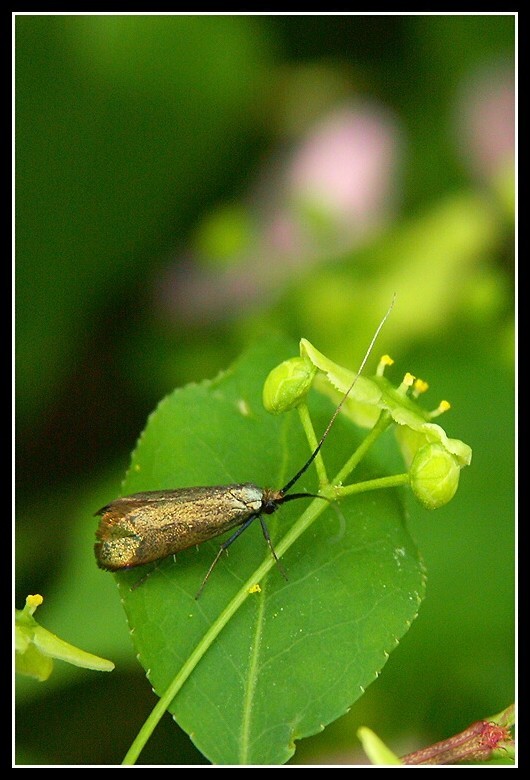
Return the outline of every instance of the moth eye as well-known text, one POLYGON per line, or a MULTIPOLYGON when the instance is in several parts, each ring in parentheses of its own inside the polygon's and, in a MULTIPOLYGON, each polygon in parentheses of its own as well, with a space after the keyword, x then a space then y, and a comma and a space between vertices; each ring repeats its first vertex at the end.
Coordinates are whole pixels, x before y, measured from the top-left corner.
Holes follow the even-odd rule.
POLYGON ((268 514, 271 514, 275 512, 278 506, 279 505, 275 502, 277 501, 270 500, 266 500, 262 502, 261 512, 268 514))

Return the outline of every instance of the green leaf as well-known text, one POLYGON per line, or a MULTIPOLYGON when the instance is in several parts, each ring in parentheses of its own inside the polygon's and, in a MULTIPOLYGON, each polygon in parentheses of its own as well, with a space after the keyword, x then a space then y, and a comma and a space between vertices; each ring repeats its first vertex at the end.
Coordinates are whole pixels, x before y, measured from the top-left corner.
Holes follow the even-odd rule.
MULTIPOLYGON (((325 504, 320 517, 281 558, 289 577, 286 582, 276 566, 258 582, 261 590, 249 594, 197 664, 170 706, 171 713, 208 759, 217 764, 282 764, 295 752, 295 741, 318 731, 345 712, 375 678, 416 615, 424 590, 424 575, 417 551, 404 527, 402 506, 396 491, 380 491, 341 501, 340 512, 325 504)), ((293 344, 273 339, 255 346, 230 370, 213 381, 181 388, 163 400, 151 417, 137 447, 122 493, 250 481, 261 486, 282 487, 310 455, 295 412, 277 417, 265 413, 261 400, 263 381, 273 366, 293 353, 293 344)), ((217 539, 160 562, 139 586, 131 590, 152 567, 142 567, 119 574, 121 593, 138 655, 157 694, 162 695, 213 623, 260 564, 272 558, 258 523, 254 523, 222 557, 198 601, 193 598, 220 545, 217 539)), ((339 418, 322 450, 331 474, 338 469, 357 444, 359 434, 350 422, 339 418)), ((285 505, 266 520, 275 547, 308 505, 302 499, 285 505)), ((309 405, 322 431, 334 410, 328 400, 310 394, 309 405)), ((317 487, 313 466, 292 490, 315 492, 317 487)), ((377 466, 371 462, 369 474, 378 475, 377 466)))

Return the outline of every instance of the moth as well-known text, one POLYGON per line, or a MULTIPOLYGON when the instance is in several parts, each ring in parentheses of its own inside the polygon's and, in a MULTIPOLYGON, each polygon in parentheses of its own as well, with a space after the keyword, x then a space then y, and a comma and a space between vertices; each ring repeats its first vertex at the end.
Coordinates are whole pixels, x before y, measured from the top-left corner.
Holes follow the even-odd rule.
POLYGON ((304 498, 324 498, 315 494, 289 492, 309 467, 320 450, 336 418, 364 367, 379 333, 389 315, 395 299, 381 321, 353 381, 334 412, 320 440, 308 459, 295 475, 280 489, 263 488, 249 482, 224 485, 192 487, 141 492, 115 499, 95 513, 101 517, 96 534, 95 554, 98 565, 103 569, 111 571, 125 570, 162 559, 236 529, 221 545, 203 580, 196 597, 200 595, 209 577, 224 551, 256 520, 260 522, 263 534, 274 558, 282 572, 286 576, 273 547, 264 516, 272 514, 285 503, 304 498))

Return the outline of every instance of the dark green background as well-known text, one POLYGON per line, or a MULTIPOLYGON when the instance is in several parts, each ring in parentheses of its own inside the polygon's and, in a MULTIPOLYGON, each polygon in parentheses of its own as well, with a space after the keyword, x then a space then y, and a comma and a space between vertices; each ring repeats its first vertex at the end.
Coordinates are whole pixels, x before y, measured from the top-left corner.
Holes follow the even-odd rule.
MULTIPOLYGON (((396 358, 395 381, 407 370, 430 381, 429 407, 446 397, 454 407, 440 422, 474 449, 454 502, 433 514, 411 504, 410 527, 428 570, 427 596, 419 616, 380 676, 347 716, 299 746, 294 761, 336 763, 361 761, 355 734, 359 724, 371 726, 400 754, 442 738, 508 705, 514 697, 514 567, 513 212, 499 182, 474 180, 458 153, 452 121, 461 83, 479 67, 502 61, 513 69, 515 26, 514 16, 26 16, 15 18, 16 288, 16 606, 21 608, 28 593, 41 593, 45 599, 36 616, 45 627, 84 649, 112 659, 118 668, 111 675, 86 672, 59 663, 47 684, 22 679, 17 695, 17 762, 27 764, 118 764, 156 699, 135 660, 112 575, 97 571, 93 558, 94 510, 118 494, 130 454, 152 408, 177 385, 215 375, 255 339, 273 330, 308 339, 332 358, 356 367, 394 290, 398 301, 378 348, 396 358), (387 232, 338 261, 335 254, 289 281, 274 300, 235 310, 231 319, 187 323, 164 316, 157 299, 161 271, 195 246, 204 220, 228 204, 243 204, 266 159, 287 138, 282 119, 291 114, 304 126, 304 94, 293 87, 318 64, 327 75, 316 102, 325 107, 326 93, 380 101, 398 117, 406 148, 399 180, 399 209, 387 232), (419 254, 424 275, 408 259, 419 254)), ((200 763, 202 759, 167 716, 142 755, 141 763, 200 763)))

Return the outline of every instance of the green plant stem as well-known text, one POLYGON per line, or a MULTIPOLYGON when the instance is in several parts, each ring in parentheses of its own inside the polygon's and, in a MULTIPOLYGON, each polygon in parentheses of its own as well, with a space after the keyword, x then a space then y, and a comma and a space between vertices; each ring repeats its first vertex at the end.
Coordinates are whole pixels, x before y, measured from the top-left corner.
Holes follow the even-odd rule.
MULTIPOLYGON (((123 765, 133 765, 161 718, 196 666, 224 627, 248 597, 250 588, 262 579, 276 564, 272 556, 268 556, 249 578, 219 615, 197 645, 155 706, 135 738, 122 762, 123 765)), ((343 487, 338 485, 351 471, 369 447, 388 425, 382 414, 377 423, 361 445, 332 482, 335 487, 331 490, 324 468, 325 481, 323 495, 331 493, 333 497, 349 495, 379 488, 393 487, 404 484, 408 481, 408 474, 382 478, 343 487), (348 471, 347 468, 351 463, 355 463, 348 471)), ((275 547, 278 558, 284 554, 327 508, 327 502, 321 499, 314 499, 298 520, 275 547)), ((311 425, 312 436, 315 436, 311 425)))
POLYGON ((337 498, 341 498, 363 492, 379 489, 383 489, 392 487, 396 487, 409 484, 410 479, 408 472, 404 473, 370 480, 346 486, 338 486, 333 490, 337 498))
POLYGON ((357 449, 348 460, 344 466, 339 472, 333 481, 333 485, 340 485, 352 472, 363 458, 367 452, 379 437, 389 426, 392 422, 392 418, 389 412, 383 410, 374 426, 364 439, 357 449))
MULTIPOLYGON (((303 402, 297 407, 301 422, 310 446, 310 451, 314 452, 318 445, 318 440, 314 430, 307 403, 303 402)), ((318 479, 321 486, 329 484, 329 481, 321 452, 318 452, 314 461, 317 472, 318 479)))

